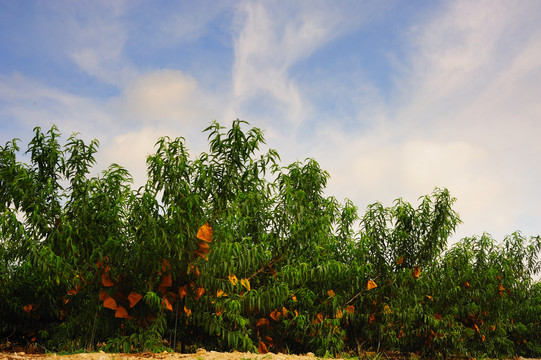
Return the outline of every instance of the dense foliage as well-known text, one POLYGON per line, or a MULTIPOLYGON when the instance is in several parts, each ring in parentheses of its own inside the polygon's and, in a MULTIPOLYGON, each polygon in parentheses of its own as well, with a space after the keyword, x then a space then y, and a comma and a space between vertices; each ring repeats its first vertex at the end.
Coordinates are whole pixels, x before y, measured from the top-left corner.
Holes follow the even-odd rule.
POLYGON ((191 159, 183 139, 160 138, 155 153, 147 158, 148 181, 142 188, 132 191, 130 173, 115 163, 97 177, 89 176, 99 142, 86 143, 73 134, 62 147, 55 126, 45 133, 37 127, 23 164, 17 139, 0 148, 0 338, 4 342, 29 342, 54 351, 103 348, 111 351, 176 350, 189 351, 201 347, 218 350, 277 351, 295 353, 312 351, 319 355, 372 350, 392 350, 429 356, 468 355, 509 356, 541 356, 541 284, 531 279, 540 269, 541 237, 526 238, 517 232, 497 244, 489 235, 464 239, 448 249, 447 240, 460 222, 448 190, 436 188, 432 194, 421 198, 417 208, 399 198, 389 209, 378 203, 369 206, 362 218, 353 203, 323 196, 328 176, 312 158, 282 168, 277 151, 262 152, 263 134, 258 128, 244 130, 244 122, 236 120, 228 131, 215 122, 207 128, 210 151, 191 159))

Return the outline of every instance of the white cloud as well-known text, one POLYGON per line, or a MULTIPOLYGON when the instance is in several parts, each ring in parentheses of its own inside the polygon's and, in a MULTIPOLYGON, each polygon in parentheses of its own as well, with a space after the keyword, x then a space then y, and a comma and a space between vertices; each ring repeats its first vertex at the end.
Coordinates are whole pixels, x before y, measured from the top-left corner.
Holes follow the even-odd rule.
POLYGON ((0 98, 5 103, 1 108, 1 114, 24 126, 24 131, 28 131, 37 126, 48 128, 55 123, 61 132, 68 135, 74 132, 80 132, 86 137, 105 136, 107 131, 103 132, 99 130, 113 129, 115 125, 114 119, 107 113, 103 111, 103 105, 96 101, 68 93, 58 89, 47 86, 26 77, 21 74, 16 73, 10 76, 0 75, 0 98))
MULTIPOLYGON (((272 113, 278 127, 288 126, 293 127, 298 126, 306 117, 309 112, 310 104, 304 97, 295 79, 291 78, 289 72, 292 66, 307 58, 331 40, 344 33, 357 27, 378 10, 364 4, 341 2, 337 5, 326 2, 298 2, 285 4, 281 2, 259 2, 247 1, 241 4, 237 20, 239 30, 235 45, 235 62, 233 72, 233 92, 235 99, 228 114, 243 113, 254 114, 250 110, 250 102, 254 100, 270 103, 269 107, 281 109, 278 113, 272 113), (284 118, 282 122, 275 118, 284 118)), ((268 117, 263 113, 259 112, 258 116, 268 117)), ((269 122, 269 126, 277 125, 269 122)))
POLYGON ((159 138, 170 132, 165 129, 161 129, 150 126, 145 126, 138 130, 120 134, 116 136, 104 147, 100 151, 97 157, 98 162, 102 165, 102 170, 106 168, 110 164, 115 163, 127 169, 133 178, 132 188, 137 189, 145 184, 147 174, 146 159, 148 155, 155 153, 155 145, 159 138))
POLYGON ((169 69, 163 69, 154 71, 136 78, 126 86, 121 96, 112 100, 110 106, 111 110, 121 118, 132 124, 158 124, 172 131, 181 131, 188 134, 198 133, 210 122, 223 104, 223 100, 206 91, 199 88, 196 80, 180 71, 169 69))
MULTIPOLYGON (((535 183, 541 179, 541 172, 535 164, 541 153, 541 146, 537 138, 541 132, 539 95, 541 91, 541 28, 534 15, 541 10, 538 2, 523 2, 518 6, 506 2, 452 3, 428 23, 417 26, 407 40, 410 57, 395 85, 401 92, 386 105, 386 109, 375 104, 379 110, 379 121, 371 122, 372 128, 351 132, 332 125, 322 129, 313 141, 322 144, 322 149, 314 151, 314 157, 323 159, 324 165, 331 173, 330 192, 352 198, 362 211, 365 204, 378 200, 389 206, 394 198, 401 197, 415 203, 418 196, 430 193, 435 186, 447 187, 458 200, 456 206, 465 223, 460 226, 457 238, 487 231, 499 239, 519 228, 532 235, 539 233, 539 227, 530 220, 541 214, 537 200, 540 194, 535 183)), ((374 113, 374 107, 359 107, 359 113, 374 113)))

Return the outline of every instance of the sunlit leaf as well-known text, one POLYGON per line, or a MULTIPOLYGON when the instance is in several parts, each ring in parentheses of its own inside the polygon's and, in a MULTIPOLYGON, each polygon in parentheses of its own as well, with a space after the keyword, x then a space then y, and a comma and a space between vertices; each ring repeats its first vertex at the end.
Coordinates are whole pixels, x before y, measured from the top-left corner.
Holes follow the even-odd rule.
POLYGON ((337 309, 336 313, 335 314, 335 318, 341 319, 343 317, 343 313, 341 309, 337 309))
POLYGON ((293 301, 296 302, 297 300, 296 296, 292 293, 290 294, 293 301))
POLYGON ((238 281, 237 277, 234 275, 229 275, 228 277, 230 282, 233 286, 237 285, 238 281))
POLYGON ((192 313, 192 310, 187 308, 188 307, 184 306, 184 311, 188 317, 190 317, 192 313))
POLYGON ((499 290, 501 291, 505 291, 505 289, 502 284, 499 284, 499 290))
POLYGON ((328 290, 327 293, 329 297, 333 298, 335 296, 335 292, 332 290, 328 290))

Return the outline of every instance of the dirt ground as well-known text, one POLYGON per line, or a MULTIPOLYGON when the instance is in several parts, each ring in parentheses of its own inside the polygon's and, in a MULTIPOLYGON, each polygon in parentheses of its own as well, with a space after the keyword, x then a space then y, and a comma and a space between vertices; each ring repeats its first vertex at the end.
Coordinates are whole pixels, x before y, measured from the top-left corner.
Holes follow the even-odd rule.
MULTIPOLYGON (((165 352, 157 354, 151 353, 129 354, 116 354, 104 353, 103 351, 92 353, 83 353, 68 355, 46 354, 28 354, 24 352, 14 352, 10 353, 4 352, 0 352, 0 360, 20 360, 24 359, 35 360, 130 360, 143 360, 147 359, 152 360, 156 359, 171 360, 181 359, 186 360, 310 360, 321 359, 316 357, 311 353, 304 355, 292 355, 268 353, 263 355, 259 354, 238 352, 224 353, 200 349, 195 353, 190 354, 172 353, 165 352)), ((528 359, 519 357, 512 360, 541 360, 541 359, 528 359)))
POLYGON ((151 353, 129 354, 113 354, 101 352, 91 353, 84 353, 68 355, 46 354, 28 354, 21 352, 5 353, 7 352, 0 353, 0 360, 19 360, 23 359, 38 360, 136 360, 154 359, 173 360, 179 359, 188 360, 306 360, 317 359, 311 352, 306 355, 290 355, 269 353, 263 355, 259 354, 238 352, 224 353, 200 349, 194 354, 169 353, 167 352, 157 354, 151 353))

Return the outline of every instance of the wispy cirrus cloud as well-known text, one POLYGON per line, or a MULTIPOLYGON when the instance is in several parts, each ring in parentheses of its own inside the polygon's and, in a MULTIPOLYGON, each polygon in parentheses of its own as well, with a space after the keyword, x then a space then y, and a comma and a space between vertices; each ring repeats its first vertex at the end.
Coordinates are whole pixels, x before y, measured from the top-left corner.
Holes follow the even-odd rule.
POLYGON ((265 104, 264 108, 269 115, 278 120, 280 126, 296 127, 305 120, 310 112, 310 102, 291 73, 291 68, 309 57, 333 39, 358 27, 375 15, 376 11, 381 10, 383 5, 375 7, 365 4, 342 2, 335 4, 324 2, 296 2, 285 4, 281 2, 265 2, 245 1, 239 8, 236 19, 238 29, 235 42, 235 61, 233 69, 233 86, 234 102, 230 109, 229 113, 244 113, 250 115, 258 111, 251 104, 265 104))

